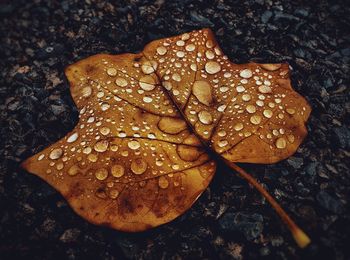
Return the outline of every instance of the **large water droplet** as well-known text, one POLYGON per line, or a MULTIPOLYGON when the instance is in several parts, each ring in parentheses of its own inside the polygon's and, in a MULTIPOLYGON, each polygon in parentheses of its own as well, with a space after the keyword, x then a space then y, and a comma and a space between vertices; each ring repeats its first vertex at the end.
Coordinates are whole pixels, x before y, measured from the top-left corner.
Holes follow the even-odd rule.
POLYGON ((77 165, 75 165, 71 166, 68 170, 68 175, 73 176, 77 175, 79 173, 80 169, 77 165))
POLYGON ((207 111, 203 110, 199 112, 198 117, 200 122, 204 124, 208 125, 212 124, 213 120, 212 115, 207 111))
POLYGON ((205 64, 205 68, 206 72, 210 74, 214 74, 220 71, 221 69, 221 68, 220 64, 214 61, 210 61, 205 64))
POLYGON ((154 89, 155 87, 156 82, 154 78, 151 76, 147 75, 145 76, 141 78, 140 79, 140 80, 139 84, 142 89, 146 91, 150 91, 154 89))
POLYGON ((79 135, 77 134, 79 133, 73 133, 72 135, 68 137, 67 142, 70 143, 75 142, 77 139, 79 135))
POLYGON ((136 158, 138 159, 133 160, 131 164, 131 171, 135 174, 139 175, 144 173, 146 171, 147 167, 147 163, 141 158, 136 158))
POLYGON ((168 188, 169 184, 169 182, 166 177, 162 176, 160 176, 158 180, 159 187, 163 189, 164 189, 168 188))
POLYGON ((280 149, 284 149, 286 147, 287 143, 285 139, 286 138, 280 137, 282 138, 278 138, 276 141, 276 147, 280 149))
POLYGON ((116 85, 121 86, 119 87, 124 87, 128 85, 127 79, 126 81, 124 78, 118 77, 115 81, 116 85))
POLYGON ((97 141, 99 142, 95 143, 94 148, 95 151, 100 152, 105 152, 107 150, 109 143, 107 140, 100 140, 102 141, 97 141))
POLYGON ((245 69, 241 71, 240 74, 241 77, 244 78, 248 79, 248 78, 252 77, 252 71, 249 69, 245 69))
POLYGON ((56 148, 52 150, 49 156, 50 159, 55 160, 60 158, 63 154, 63 150, 60 148, 56 148))
POLYGON ((203 104, 209 106, 212 102, 213 97, 212 96, 212 90, 211 86, 208 82, 199 80, 201 81, 195 81, 193 85, 192 91, 194 96, 203 104))
POLYGON ((123 176, 125 172, 125 170, 123 166, 118 164, 114 165, 111 168, 111 172, 112 176, 119 178, 123 176))
POLYGON ((107 74, 110 76, 116 76, 117 74, 117 70, 114 68, 108 68, 107 70, 107 74))
POLYGON ((132 140, 128 142, 128 147, 133 150, 138 150, 136 149, 140 148, 140 143, 136 140, 132 140))
POLYGON ((108 170, 104 168, 102 168, 98 169, 95 173, 95 177, 99 180, 101 180, 101 181, 106 179, 108 176, 108 170))

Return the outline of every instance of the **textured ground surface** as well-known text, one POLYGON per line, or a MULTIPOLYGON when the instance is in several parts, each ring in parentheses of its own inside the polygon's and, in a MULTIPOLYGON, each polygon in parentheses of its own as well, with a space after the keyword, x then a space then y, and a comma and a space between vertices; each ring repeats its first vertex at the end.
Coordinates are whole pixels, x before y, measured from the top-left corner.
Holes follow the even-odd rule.
POLYGON ((0 8, 0 157, 0 259, 56 259, 77 259, 91 257, 95 259, 151 258, 164 259, 199 258, 268 259, 295 259, 317 257, 332 259, 349 259, 349 249, 345 241, 350 239, 350 214, 348 198, 350 197, 349 68, 350 59, 349 6, 344 6, 345 1, 271 1, 267 0, 245 1, 190 1, 116 1, 120 4, 111 4, 106 1, 36 1, 1 1, 0 8), (232 61, 242 63, 252 60, 259 62, 288 62, 293 68, 292 78, 295 89, 309 100, 313 110, 308 126, 310 134, 295 155, 289 159, 274 165, 243 165, 260 180, 299 224, 311 235, 314 243, 306 250, 298 249, 288 232, 274 212, 258 193, 233 174, 219 171, 210 187, 187 213, 171 223, 145 233, 127 234, 91 225, 76 215, 58 193, 41 180, 19 169, 19 162, 62 137, 77 123, 77 111, 72 101, 63 71, 68 64, 96 53, 118 53, 139 51, 149 41, 204 27, 212 28, 222 48, 232 61))

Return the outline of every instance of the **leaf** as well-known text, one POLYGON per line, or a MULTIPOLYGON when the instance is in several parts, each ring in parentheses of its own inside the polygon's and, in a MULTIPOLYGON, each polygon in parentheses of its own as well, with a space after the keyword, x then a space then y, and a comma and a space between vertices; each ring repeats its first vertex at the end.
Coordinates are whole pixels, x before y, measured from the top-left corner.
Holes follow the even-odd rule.
MULTIPOLYGON (((170 221, 185 212, 206 188, 213 177, 217 164, 222 162, 253 184, 265 197, 270 196, 269 202, 278 210, 271 197, 257 182, 234 163, 238 162, 261 163, 273 163, 286 158, 294 153, 306 135, 305 123, 310 113, 310 108, 306 101, 291 88, 288 64, 261 64, 251 63, 238 65, 231 63, 222 52, 209 28, 155 41, 147 45, 141 54, 104 55, 100 54, 87 58, 69 66, 66 70, 72 96, 80 112, 79 123, 66 137, 25 161, 23 167, 46 181, 62 193, 76 212, 90 222, 125 231, 141 231, 170 221)), ((292 224, 282 217, 291 229, 292 224)))

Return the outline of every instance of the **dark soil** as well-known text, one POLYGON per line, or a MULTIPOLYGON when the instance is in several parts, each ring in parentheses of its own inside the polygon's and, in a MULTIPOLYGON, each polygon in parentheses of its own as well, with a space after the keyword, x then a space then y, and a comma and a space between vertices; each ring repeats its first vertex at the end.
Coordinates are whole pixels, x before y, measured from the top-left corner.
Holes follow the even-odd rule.
POLYGON ((0 259, 121 259, 125 258, 148 259, 215 259, 219 258, 248 259, 349 259, 350 221, 349 199, 350 195, 350 141, 349 118, 350 10, 345 1, 281 1, 261 0, 237 1, 221 0, 143 1, 137 0, 108 2, 88 0, 64 1, 25 0, 21 1, 1 1, 0 8, 0 157, 0 259), (242 63, 252 60, 259 62, 287 62, 293 67, 292 78, 295 89, 308 99, 313 109, 308 125, 309 135, 296 154, 287 160, 273 165, 242 165, 251 173, 257 177, 313 239, 312 245, 304 250, 298 249, 289 232, 272 209, 256 191, 233 173, 219 171, 210 187, 187 213, 170 223, 145 233, 129 234, 91 225, 75 214, 59 194, 42 180, 19 169, 19 163, 65 135, 77 122, 77 110, 72 101, 63 71, 67 65, 96 53, 113 53, 138 52, 148 41, 204 27, 212 28, 221 46, 232 61, 242 63))

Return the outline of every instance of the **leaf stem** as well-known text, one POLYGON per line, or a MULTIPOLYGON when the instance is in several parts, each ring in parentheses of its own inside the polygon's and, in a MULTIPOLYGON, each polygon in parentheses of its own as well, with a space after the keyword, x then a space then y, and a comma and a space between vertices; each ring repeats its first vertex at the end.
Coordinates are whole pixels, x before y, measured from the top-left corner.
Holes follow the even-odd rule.
POLYGON ((246 180, 258 190, 267 200, 276 211, 291 232, 295 240, 299 247, 304 248, 309 245, 311 241, 304 231, 296 225, 296 224, 277 202, 263 187, 260 183, 243 169, 234 163, 224 159, 225 163, 232 169, 236 171, 240 176, 246 180))

